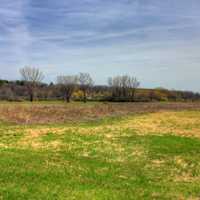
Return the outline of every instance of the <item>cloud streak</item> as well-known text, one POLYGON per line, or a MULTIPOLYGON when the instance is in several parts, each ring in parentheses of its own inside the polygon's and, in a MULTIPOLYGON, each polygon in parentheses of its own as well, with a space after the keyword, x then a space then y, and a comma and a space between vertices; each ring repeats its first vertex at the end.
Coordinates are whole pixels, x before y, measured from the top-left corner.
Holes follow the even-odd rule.
POLYGON ((56 74, 67 73, 89 72, 94 76, 98 83, 105 83, 107 76, 125 73, 136 75, 141 79, 143 86, 147 87, 162 86, 172 88, 191 89, 200 91, 196 83, 197 80, 196 71, 200 72, 199 65, 200 38, 199 40, 200 28, 200 13, 199 15, 200 3, 198 0, 179 0, 175 1, 169 0, 163 1, 157 0, 153 1, 147 0, 72 0, 61 0, 57 1, 51 0, 46 1, 36 0, 2 0, 0 11, 0 53, 2 56, 0 63, 0 72, 3 77, 11 79, 19 78, 18 73, 19 68, 25 65, 36 65, 46 72, 47 76, 46 80, 51 81, 55 79, 56 74), (189 85, 183 81, 182 76, 186 76, 190 83, 189 85))

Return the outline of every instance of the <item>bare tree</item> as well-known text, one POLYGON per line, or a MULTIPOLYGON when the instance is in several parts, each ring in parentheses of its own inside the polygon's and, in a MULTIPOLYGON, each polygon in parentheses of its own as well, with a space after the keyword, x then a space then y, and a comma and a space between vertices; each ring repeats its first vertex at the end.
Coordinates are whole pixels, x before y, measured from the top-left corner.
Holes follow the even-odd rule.
POLYGON ((136 77, 132 77, 127 75, 122 75, 124 76, 120 76, 110 77, 108 80, 108 84, 110 87, 112 91, 112 96, 115 98, 123 98, 123 99, 127 98, 133 101, 135 100, 135 96, 136 90, 139 86, 140 84, 136 77))
POLYGON ((87 98, 87 96, 90 89, 93 85, 94 83, 89 73, 80 73, 78 78, 78 82, 81 90, 82 90, 83 94, 83 100, 86 104, 87 98))
POLYGON ((70 100, 72 96, 78 82, 78 77, 74 75, 70 76, 58 76, 57 78, 57 82, 61 89, 61 91, 63 94, 64 100, 68 102, 70 102, 70 100))
POLYGON ((119 76, 114 76, 116 77, 112 77, 108 78, 108 84, 112 91, 112 95, 115 99, 115 97, 119 97, 123 96, 121 94, 121 77, 119 76))
POLYGON ((130 92, 131 90, 131 101, 135 101, 135 96, 137 89, 140 85, 140 83, 136 77, 129 77, 129 82, 128 80, 129 83, 129 87, 128 85, 130 92))
POLYGON ((44 75, 43 74, 38 68, 30 67, 25 67, 20 69, 20 73, 22 77, 22 80, 24 80, 26 84, 27 89, 30 99, 31 103, 33 101, 34 97, 34 91, 36 86, 44 79, 44 75))

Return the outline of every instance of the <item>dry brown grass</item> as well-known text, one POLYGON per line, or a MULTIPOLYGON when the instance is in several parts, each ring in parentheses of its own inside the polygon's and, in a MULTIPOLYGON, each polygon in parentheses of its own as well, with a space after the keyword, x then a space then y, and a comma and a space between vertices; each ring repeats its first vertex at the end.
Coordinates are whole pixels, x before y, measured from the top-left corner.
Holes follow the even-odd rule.
MULTIPOLYGON (((8 122, 13 122, 17 124, 51 124, 69 122, 77 122, 87 120, 92 120, 108 116, 126 116, 127 114, 142 113, 143 114, 121 118, 122 120, 107 124, 101 124, 101 126, 92 126, 86 127, 77 125, 59 126, 35 126, 31 128, 30 126, 23 128, 24 136, 17 145, 23 147, 31 146, 36 149, 39 148, 52 148, 57 149, 63 145, 59 141, 56 141, 46 144, 40 139, 49 133, 57 135, 62 135, 68 133, 72 133, 82 135, 102 135, 109 144, 115 139, 116 135, 126 135, 129 133, 125 130, 130 130, 140 135, 153 134, 160 135, 171 134, 190 137, 191 136, 200 137, 200 104, 196 103, 115 103, 110 103, 104 104, 100 103, 96 104, 91 103, 87 104, 56 104, 47 105, 37 104, 5 104, 0 104, 0 120, 8 122)), ((138 154, 141 152, 133 151, 133 154, 138 154)), ((116 147, 118 150, 122 150, 120 147, 116 147)), ((18 126, 17 125, 14 131, 16 131, 18 126)), ((14 130, 6 130, 10 132, 14 130)))
POLYGON ((145 115, 142 115, 135 118, 127 123, 127 127, 131 127, 141 134, 174 134, 182 136, 191 136, 200 137, 200 114, 199 112, 187 111, 183 111, 181 112, 163 112, 153 113, 145 115))
MULTIPOLYGON (((135 133, 141 135, 161 135, 170 134, 179 136, 190 137, 196 137, 200 138, 200 112, 192 111, 170 112, 163 112, 143 114, 141 115, 128 117, 122 120, 114 122, 113 124, 103 124, 100 126, 88 126, 84 127, 71 125, 72 126, 56 126, 58 127, 41 126, 30 128, 24 128, 24 137, 19 141, 18 146, 25 147, 29 146, 36 149, 41 148, 49 148, 58 149, 62 146, 62 142, 55 140, 54 143, 49 142, 48 145, 42 141, 42 137, 50 133, 58 137, 65 135, 70 133, 74 135, 99 136, 104 137, 104 142, 107 143, 107 146, 112 148, 109 150, 117 149, 120 153, 124 150, 120 146, 116 146, 110 145, 115 141, 116 137, 121 136, 127 136, 130 134, 135 133)), ((144 154, 143 150, 134 149, 132 154, 137 155, 144 154)), ((180 163, 181 160, 177 158, 177 163, 180 163)), ((155 165, 161 163, 156 161, 155 161, 155 165)))
POLYGON ((18 124, 44 124, 59 123, 83 121, 95 120, 103 117, 114 116, 121 116, 129 114, 144 113, 148 113, 162 111, 166 111, 195 110, 200 110, 200 103, 94 103, 82 104, 78 103, 66 104, 57 103, 45 104, 11 103, 0 104, 0 121, 10 122, 18 124))

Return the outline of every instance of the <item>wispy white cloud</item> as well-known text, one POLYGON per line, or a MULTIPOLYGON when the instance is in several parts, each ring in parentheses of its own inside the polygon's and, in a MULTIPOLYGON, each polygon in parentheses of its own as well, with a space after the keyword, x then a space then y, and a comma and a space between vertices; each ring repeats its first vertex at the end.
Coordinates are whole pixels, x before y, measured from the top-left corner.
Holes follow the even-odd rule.
POLYGON ((131 73, 137 75, 145 86, 152 86, 161 85, 176 88, 176 86, 180 88, 190 87, 195 90, 200 90, 194 83, 197 79, 195 70, 199 71, 198 66, 199 61, 200 41, 199 37, 200 31, 200 2, 196 0, 179 0, 175 1, 171 0, 162 1, 158 0, 153 1, 145 0, 119 0, 115 1, 109 0, 71 0, 67 1, 63 0, 56 1, 52 0, 45 1, 37 0, 2 0, 0 10, 0 53, 3 57, 0 62, 0 73, 7 78, 20 78, 17 74, 18 69, 24 65, 31 64, 41 67, 47 74, 47 80, 53 80, 57 74, 66 73, 75 73, 81 71, 86 71, 91 73, 100 84, 106 82, 106 77, 120 73, 131 73), (190 86, 184 82, 180 76, 181 72, 190 80, 190 86))
POLYGON ((17 1, 7 0, 8 1, 3 1, 3 3, 1 3, 0 14, 0 27, 1 43, 0 47, 2 47, 0 50, 6 52, 8 57, 12 60, 14 57, 15 61, 16 59, 20 61, 26 60, 27 54, 26 50, 31 43, 32 39, 31 34, 28 29, 26 25, 25 15, 24 17, 26 6, 26 2, 25 0, 21 0, 17 1))

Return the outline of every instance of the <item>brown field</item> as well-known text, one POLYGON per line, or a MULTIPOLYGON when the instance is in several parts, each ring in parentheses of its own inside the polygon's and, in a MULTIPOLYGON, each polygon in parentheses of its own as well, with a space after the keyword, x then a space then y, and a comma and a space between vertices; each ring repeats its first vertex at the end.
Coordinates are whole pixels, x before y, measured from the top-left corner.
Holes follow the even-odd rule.
POLYGON ((56 102, 30 103, 7 103, 5 102, 0 104, 0 120, 6 122, 18 124, 45 124, 58 123, 75 122, 95 120, 105 117, 120 116, 137 114, 144 113, 151 113, 163 111, 171 111, 194 110, 200 110, 200 103, 153 103, 93 103, 89 103, 85 104, 81 103, 73 103, 67 104, 60 102, 56 102))

